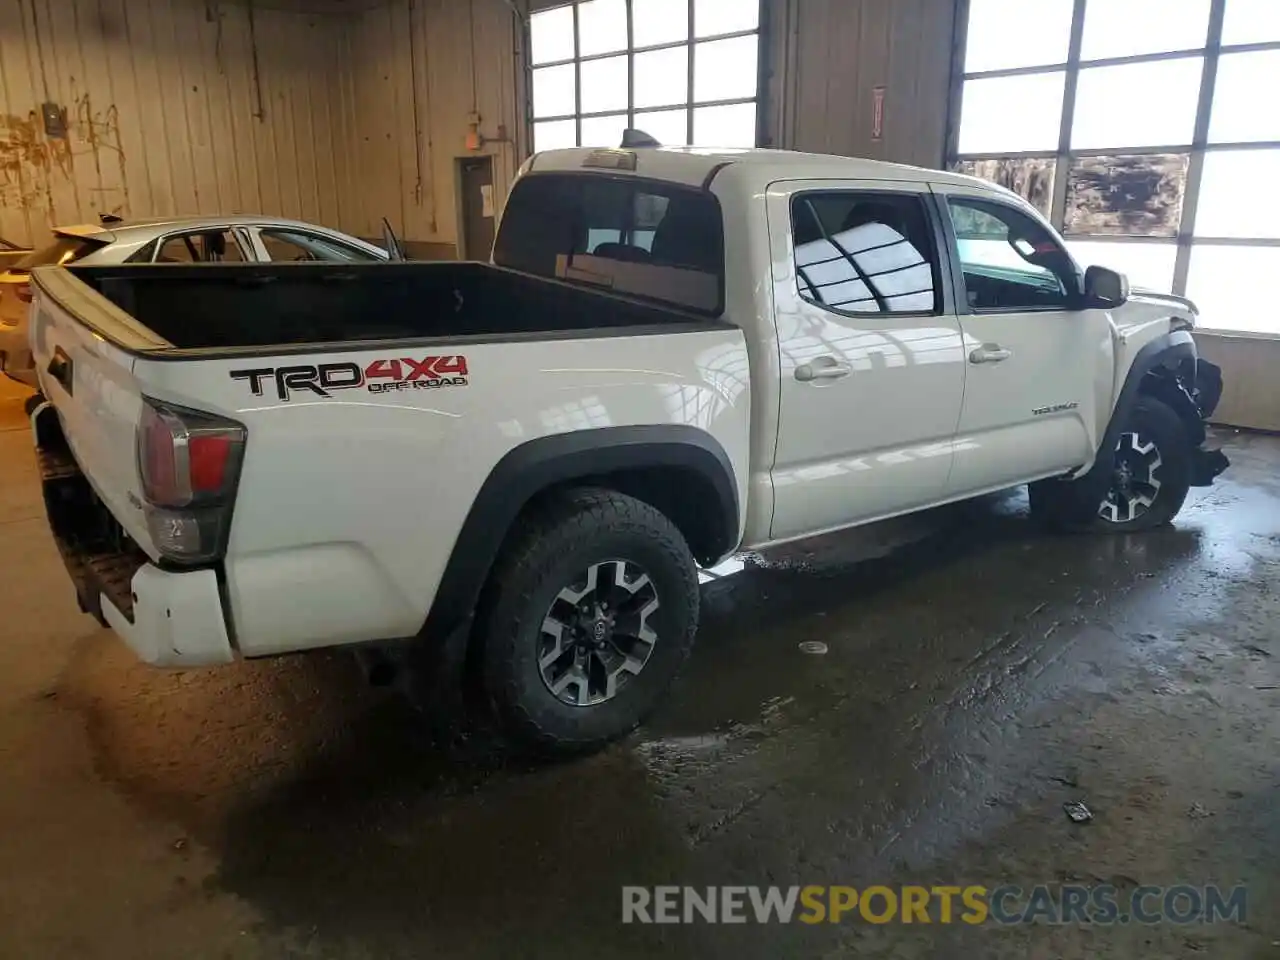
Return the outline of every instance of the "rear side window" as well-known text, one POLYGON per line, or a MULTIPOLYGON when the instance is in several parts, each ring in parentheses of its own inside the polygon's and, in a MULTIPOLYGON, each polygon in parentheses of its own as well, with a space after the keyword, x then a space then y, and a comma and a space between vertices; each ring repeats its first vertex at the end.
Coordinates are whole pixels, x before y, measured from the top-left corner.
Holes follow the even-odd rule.
POLYGON ((50 245, 34 251, 11 268, 15 272, 28 272, 34 267, 50 265, 69 265, 106 245, 105 241, 69 236, 58 236, 50 245))
POLYGON ((912 195, 840 191, 797 195, 792 202, 795 265, 799 294, 805 299, 837 312, 857 314, 902 313, 934 313, 940 309, 937 259, 932 233, 921 199, 912 195))
POLYGON ((705 191, 648 181, 587 174, 537 174, 520 179, 509 198, 494 249, 495 263, 526 273, 596 287, 710 315, 718 315, 723 309, 724 262, 721 212, 716 198, 705 191))

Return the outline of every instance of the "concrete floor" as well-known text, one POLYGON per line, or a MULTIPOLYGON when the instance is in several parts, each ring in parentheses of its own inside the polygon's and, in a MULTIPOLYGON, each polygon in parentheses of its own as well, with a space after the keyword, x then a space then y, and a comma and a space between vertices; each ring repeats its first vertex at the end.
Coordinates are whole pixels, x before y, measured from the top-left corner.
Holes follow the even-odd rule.
POLYGON ((471 757, 444 757, 422 742, 396 698, 363 688, 344 655, 299 657, 178 675, 141 668, 110 634, 79 613, 41 516, 27 436, 16 403, 0 403, 0 824, 0 957, 323 958, 665 956, 730 957, 1255 958, 1280 956, 1280 755, 1280 643, 1280 439, 1222 434, 1235 464, 1216 488, 1195 495, 1176 527, 1137 538, 1049 538, 1031 529, 1022 496, 989 499, 870 534, 837 536, 748 564, 742 573, 705 585, 705 624, 692 662, 662 714, 630 741, 579 763, 529 767, 476 746, 471 757), (929 883, 1249 884, 1247 924, 1142 927, 778 926, 621 927, 620 884, 892 884, 929 883), (1082 797, 1095 811, 1092 824, 1069 823, 1061 803, 1082 797), (826 642, 826 656, 802 654, 798 641, 826 642))

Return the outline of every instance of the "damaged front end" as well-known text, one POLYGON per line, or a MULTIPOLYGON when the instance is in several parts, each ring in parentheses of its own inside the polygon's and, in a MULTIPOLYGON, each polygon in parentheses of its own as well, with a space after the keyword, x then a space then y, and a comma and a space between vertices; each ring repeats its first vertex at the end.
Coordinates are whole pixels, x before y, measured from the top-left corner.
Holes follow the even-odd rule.
POLYGON ((1210 486, 1214 479, 1228 467, 1230 461, 1220 449, 1204 449, 1206 434, 1205 422, 1211 417, 1221 397, 1223 382, 1221 370, 1218 366, 1203 359, 1196 359, 1194 363, 1193 382, 1188 396, 1195 408, 1197 429, 1193 441, 1198 435, 1198 442, 1194 443, 1191 453, 1191 486, 1210 486))

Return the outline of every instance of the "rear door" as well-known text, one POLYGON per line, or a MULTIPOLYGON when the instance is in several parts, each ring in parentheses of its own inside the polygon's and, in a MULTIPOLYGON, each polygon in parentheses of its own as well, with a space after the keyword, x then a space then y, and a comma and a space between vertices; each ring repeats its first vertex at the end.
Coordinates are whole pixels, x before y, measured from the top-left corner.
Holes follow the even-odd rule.
POLYGON ((941 497, 952 460, 952 443, 962 402, 965 372, 960 332, 939 256, 945 241, 927 184, 909 182, 808 181, 774 184, 766 196, 779 359, 781 404, 773 476, 775 499, 772 538, 784 539, 886 516, 933 503, 941 497))
POLYGON ((165 346, 129 316, 63 269, 46 267, 33 271, 32 342, 35 367, 42 394, 55 406, 71 451, 99 496, 128 533, 152 558, 158 558, 145 519, 137 462, 135 431, 141 415, 142 397, 132 374, 133 358, 85 323, 104 325, 140 348, 165 346))
POLYGON ((1097 397, 1109 396, 1113 367, 1112 329, 1106 311, 1081 309, 1080 287, 1075 265, 1052 230, 1028 209, 977 188, 934 184, 949 211, 957 253, 960 322, 968 371, 955 460, 947 490, 951 497, 977 493, 1069 470, 1089 462, 1097 442, 1097 397))

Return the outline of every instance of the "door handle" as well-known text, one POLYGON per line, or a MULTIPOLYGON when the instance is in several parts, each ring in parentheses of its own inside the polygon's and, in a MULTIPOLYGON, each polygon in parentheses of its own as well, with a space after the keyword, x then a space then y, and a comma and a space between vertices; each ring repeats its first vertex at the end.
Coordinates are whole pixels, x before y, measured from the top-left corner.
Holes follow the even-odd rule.
POLYGON ((971 351, 969 358, 970 362, 976 364, 998 362, 1008 359, 1012 356, 1012 351, 993 343, 988 343, 971 351))
POLYGON ((812 362, 796 367, 794 374, 796 380, 802 382, 811 382, 817 380, 841 378, 849 374, 852 368, 849 364, 838 360, 834 357, 828 355, 815 358, 812 362))

